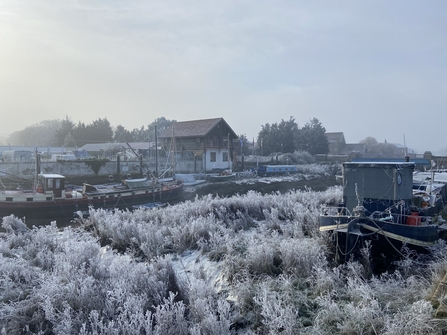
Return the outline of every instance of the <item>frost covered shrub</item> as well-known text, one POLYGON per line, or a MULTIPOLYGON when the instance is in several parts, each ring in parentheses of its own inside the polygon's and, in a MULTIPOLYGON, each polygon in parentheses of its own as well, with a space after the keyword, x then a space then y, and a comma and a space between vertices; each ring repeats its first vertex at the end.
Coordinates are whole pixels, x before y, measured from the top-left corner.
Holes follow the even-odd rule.
POLYGON ((299 328, 298 317, 299 313, 295 306, 285 297, 279 292, 273 291, 266 287, 262 287, 258 295, 253 299, 260 310, 259 312, 262 317, 261 323, 267 334, 285 334, 289 335, 296 334, 299 328))
POLYGON ((222 335, 230 333, 230 327, 232 322, 230 313, 231 309, 228 302, 219 298, 215 291, 206 280, 198 278, 195 276, 191 278, 188 292, 189 298, 189 313, 191 322, 195 325, 196 334, 209 334, 222 335))
MULTIPOLYGON (((267 223, 280 229, 290 235, 296 237, 306 234, 314 236, 318 235, 318 220, 315 214, 326 199, 317 196, 315 192, 309 190, 290 192, 283 196, 276 194, 264 195, 254 192, 250 192, 246 195, 227 198, 218 198, 205 197, 194 202, 187 202, 166 208, 162 210, 148 211, 137 210, 133 213, 125 212, 112 213, 100 210, 93 212, 84 227, 99 237, 102 245, 109 245, 122 252, 129 249, 148 257, 172 253, 180 253, 189 248, 197 248, 207 242, 214 233, 220 234, 225 233, 222 229, 235 232, 253 229, 263 220, 268 219, 267 223)), ((327 198, 332 198, 339 190, 331 189, 327 194, 327 198)))
POLYGON ((0 253, 0 322, 6 333, 14 334, 26 328, 31 332, 77 333, 81 330, 85 333, 94 333, 94 329, 107 329, 111 326, 119 329, 129 323, 129 319, 144 320, 136 329, 142 329, 146 313, 154 307, 163 304, 171 291, 181 294, 180 289, 169 261, 161 259, 153 261, 149 264, 134 262, 130 256, 117 254, 110 249, 102 250, 96 239, 89 234, 69 229, 60 232, 49 226, 30 230, 20 234, 7 234, 1 239, 2 251, 12 246, 9 253, 0 253), (36 253, 37 245, 40 251, 36 253), (10 257, 4 255, 16 255, 10 257))
POLYGON ((319 281, 324 280, 324 288, 315 300, 319 307, 313 325, 306 329, 306 334, 388 334, 440 334, 446 322, 435 321, 433 317, 434 309, 428 301, 424 300, 430 287, 425 277, 412 275, 405 277, 398 271, 377 276, 368 280, 363 277, 364 270, 360 264, 355 262, 350 262, 340 266, 334 271, 325 273, 330 274, 329 278, 321 278, 324 274, 324 270, 318 271, 319 281))
POLYGON ((345 271, 338 271, 332 274, 342 277, 337 282, 338 285, 324 294, 319 296, 315 299, 319 307, 316 313, 314 324, 309 330, 309 334, 369 334, 380 333, 383 328, 386 321, 386 308, 380 302, 376 296, 374 290, 362 279, 361 274, 363 270, 359 264, 354 263, 350 263, 345 266, 345 271), (341 282, 346 281, 344 285, 341 282))
POLYGON ((444 327, 446 322, 441 322, 433 319, 433 308, 428 301, 420 300, 403 307, 390 318, 387 323, 383 334, 390 335, 409 335, 416 334, 420 335, 425 334, 439 334, 439 326, 440 322, 444 327))
POLYGON ((281 265, 282 271, 287 274, 292 274, 297 277, 304 278, 308 278, 312 276, 315 268, 320 268, 324 267, 326 263, 325 254, 321 245, 318 244, 317 240, 311 239, 303 239, 298 243, 294 240, 288 239, 280 243, 281 265))

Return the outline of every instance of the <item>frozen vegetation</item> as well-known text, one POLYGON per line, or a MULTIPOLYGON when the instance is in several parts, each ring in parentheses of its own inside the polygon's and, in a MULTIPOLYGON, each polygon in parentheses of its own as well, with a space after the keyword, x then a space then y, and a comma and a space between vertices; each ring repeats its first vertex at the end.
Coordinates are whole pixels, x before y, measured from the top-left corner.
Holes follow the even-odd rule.
POLYGON ((368 249, 363 250, 365 256, 362 261, 336 265, 331 260, 331 244, 329 236, 318 231, 318 216, 322 205, 337 202, 343 193, 340 187, 332 187, 322 192, 307 190, 262 195, 256 192, 225 198, 207 196, 158 210, 111 213, 103 210, 93 211, 81 227, 58 230, 55 224, 44 227, 29 229, 19 220, 13 217, 4 218, 3 225, 7 232, 0 238, 0 334, 7 334, 266 334, 441 334, 446 327, 446 320, 435 317, 436 307, 443 302, 444 292, 432 295, 447 270, 447 251, 443 242, 433 252, 433 256, 422 258, 408 257, 397 263, 393 272, 373 276, 368 265, 368 249))

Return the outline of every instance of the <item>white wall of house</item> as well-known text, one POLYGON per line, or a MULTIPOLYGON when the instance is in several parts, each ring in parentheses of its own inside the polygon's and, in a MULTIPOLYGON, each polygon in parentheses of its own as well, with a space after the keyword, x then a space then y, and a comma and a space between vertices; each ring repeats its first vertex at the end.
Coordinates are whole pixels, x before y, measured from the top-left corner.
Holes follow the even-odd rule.
POLYGON ((221 149, 215 148, 217 149, 207 149, 207 150, 205 154, 205 161, 206 171, 208 172, 213 170, 214 169, 227 169, 231 167, 231 160, 229 156, 229 151, 230 150, 221 148, 221 149))

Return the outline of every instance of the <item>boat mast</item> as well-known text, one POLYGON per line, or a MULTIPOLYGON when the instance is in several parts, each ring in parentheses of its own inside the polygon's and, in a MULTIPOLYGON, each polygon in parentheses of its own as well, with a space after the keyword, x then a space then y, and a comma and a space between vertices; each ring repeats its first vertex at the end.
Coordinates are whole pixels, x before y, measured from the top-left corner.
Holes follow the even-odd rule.
POLYGON ((157 125, 155 125, 155 163, 156 167, 155 172, 155 177, 158 178, 158 144, 157 129, 157 125))
POLYGON ((35 153, 35 157, 36 161, 34 179, 34 189, 37 189, 38 185, 38 178, 40 171, 41 168, 40 155, 38 152, 37 148, 36 146, 35 153))
POLYGON ((232 172, 231 163, 230 147, 230 137, 228 132, 227 136, 228 150, 228 165, 230 172, 232 172))
POLYGON ((174 177, 175 173, 175 151, 176 147, 175 142, 174 125, 173 123, 172 125, 172 141, 173 145, 172 146, 173 150, 172 161, 172 174, 174 177))
POLYGON ((404 143, 404 147, 405 161, 408 162, 409 162, 408 150, 407 149, 405 138, 405 134, 403 134, 404 143))

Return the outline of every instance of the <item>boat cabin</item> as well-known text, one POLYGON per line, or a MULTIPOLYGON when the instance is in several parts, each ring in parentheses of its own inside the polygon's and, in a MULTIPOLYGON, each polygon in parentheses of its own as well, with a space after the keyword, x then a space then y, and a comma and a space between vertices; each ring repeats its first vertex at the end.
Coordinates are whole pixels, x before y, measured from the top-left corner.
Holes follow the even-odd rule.
POLYGON ((361 205, 370 213, 377 211, 382 211, 398 203, 404 203, 406 207, 410 207, 413 199, 412 180, 413 177, 414 163, 406 162, 347 162, 343 164, 343 198, 344 206, 351 212, 357 205, 361 205))
POLYGON ((40 180, 40 186, 38 187, 38 191, 43 193, 52 192, 54 195, 54 197, 58 198, 62 197, 63 192, 65 189, 65 177, 61 175, 57 174, 41 174, 40 176, 39 174, 40 180))

